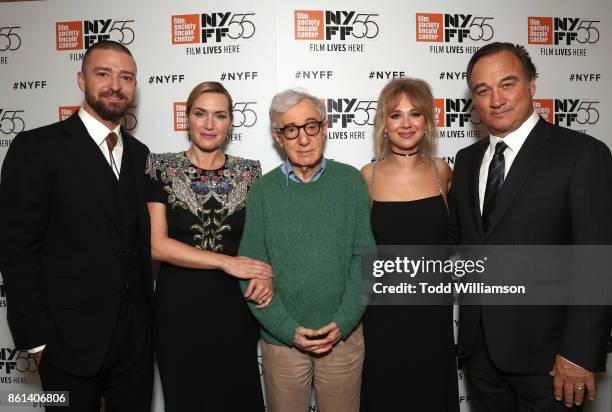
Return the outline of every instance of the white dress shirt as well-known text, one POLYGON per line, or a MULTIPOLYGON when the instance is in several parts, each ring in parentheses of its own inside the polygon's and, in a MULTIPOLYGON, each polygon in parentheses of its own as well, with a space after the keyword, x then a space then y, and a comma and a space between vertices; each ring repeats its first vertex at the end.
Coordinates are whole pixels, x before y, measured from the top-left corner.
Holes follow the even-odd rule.
POLYGON ((512 164, 515 158, 529 134, 535 126, 539 119, 539 115, 534 111, 524 122, 518 129, 510 133, 503 138, 492 135, 489 136, 489 146, 484 155, 481 165, 479 175, 479 186, 478 184, 479 194, 480 210, 482 215, 489 165, 495 152, 495 146, 499 141, 503 141, 507 146, 503 154, 505 163, 504 180, 508 175, 512 164))
POLYGON ((123 150, 123 143, 119 125, 112 130, 108 129, 107 127, 81 107, 78 113, 88 132, 91 137, 102 152, 105 158, 111 167, 118 179, 121 168, 121 162, 123 150), (118 140, 113 152, 113 159, 116 166, 116 171, 111 161, 110 154, 106 142, 106 136, 113 131, 118 136, 118 140))

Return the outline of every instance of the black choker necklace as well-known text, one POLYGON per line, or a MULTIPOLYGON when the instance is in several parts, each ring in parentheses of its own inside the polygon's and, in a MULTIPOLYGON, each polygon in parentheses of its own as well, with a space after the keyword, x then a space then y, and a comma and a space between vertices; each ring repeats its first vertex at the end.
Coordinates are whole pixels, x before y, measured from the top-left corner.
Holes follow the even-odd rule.
POLYGON ((394 154, 400 156, 409 157, 415 155, 419 153, 419 152, 418 148, 416 151, 412 153, 408 153, 404 154, 405 153, 399 153, 392 150, 390 151, 394 154))

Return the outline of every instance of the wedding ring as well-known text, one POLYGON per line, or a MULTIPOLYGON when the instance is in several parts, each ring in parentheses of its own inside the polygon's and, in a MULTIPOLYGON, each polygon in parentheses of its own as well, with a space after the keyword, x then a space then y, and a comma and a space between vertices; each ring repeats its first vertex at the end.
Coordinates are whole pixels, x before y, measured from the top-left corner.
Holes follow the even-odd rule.
POLYGON ((574 387, 575 391, 584 391, 585 389, 585 385, 583 384, 579 385, 575 385, 574 387))

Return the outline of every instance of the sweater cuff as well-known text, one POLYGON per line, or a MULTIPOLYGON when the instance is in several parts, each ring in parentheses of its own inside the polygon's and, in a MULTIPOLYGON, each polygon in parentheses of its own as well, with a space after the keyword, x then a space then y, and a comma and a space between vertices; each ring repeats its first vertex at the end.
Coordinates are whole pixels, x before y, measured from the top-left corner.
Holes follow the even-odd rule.
POLYGON ((296 329, 300 326, 294 319, 288 317, 282 324, 278 331, 278 334, 272 333, 278 339, 285 344, 291 347, 295 344, 293 342, 294 338, 296 329))
POLYGON ((356 327, 357 325, 343 318, 339 317, 338 318, 334 320, 340 331, 342 335, 342 340, 346 340, 348 337, 356 327))

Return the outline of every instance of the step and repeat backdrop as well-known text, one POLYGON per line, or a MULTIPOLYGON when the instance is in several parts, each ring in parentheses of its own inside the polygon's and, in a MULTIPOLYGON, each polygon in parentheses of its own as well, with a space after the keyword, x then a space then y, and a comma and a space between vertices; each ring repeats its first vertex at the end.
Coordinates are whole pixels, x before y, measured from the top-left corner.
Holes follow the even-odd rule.
MULTIPOLYGON (((273 94, 289 87, 302 87, 325 100, 329 113, 325 156, 360 167, 373 157, 372 127, 380 90, 391 79, 401 77, 423 78, 430 83, 434 92, 438 130, 436 153, 453 167, 456 151, 486 135, 465 82, 465 69, 470 56, 486 42, 507 41, 526 45, 540 73, 534 104, 538 113, 550 122, 591 134, 612 146, 612 118, 605 113, 612 108, 612 35, 611 30, 612 2, 605 0, 584 2, 555 0, 498 2, 482 0, 413 2, 350 0, 317 1, 225 0, 166 2, 161 0, 85 2, 77 0, 0 3, 0 164, 17 132, 63 120, 79 108, 83 97, 75 82, 85 50, 100 39, 118 40, 132 51, 138 66, 137 100, 123 119, 123 126, 155 152, 179 151, 188 148, 185 102, 192 87, 205 80, 221 81, 234 97, 234 127, 227 144, 227 152, 261 161, 265 172, 283 161, 272 140, 267 112, 273 94)), ((5 319, 6 300, 0 288, 0 390, 39 390, 39 382, 33 358, 26 352, 15 350, 5 319)), ((597 401, 586 409, 592 412, 612 410, 612 381, 602 374, 597 401)), ((458 374, 462 411, 469 411, 470 399, 460 364, 458 374)), ((163 401, 157 380, 154 411, 163 411, 163 401)))

